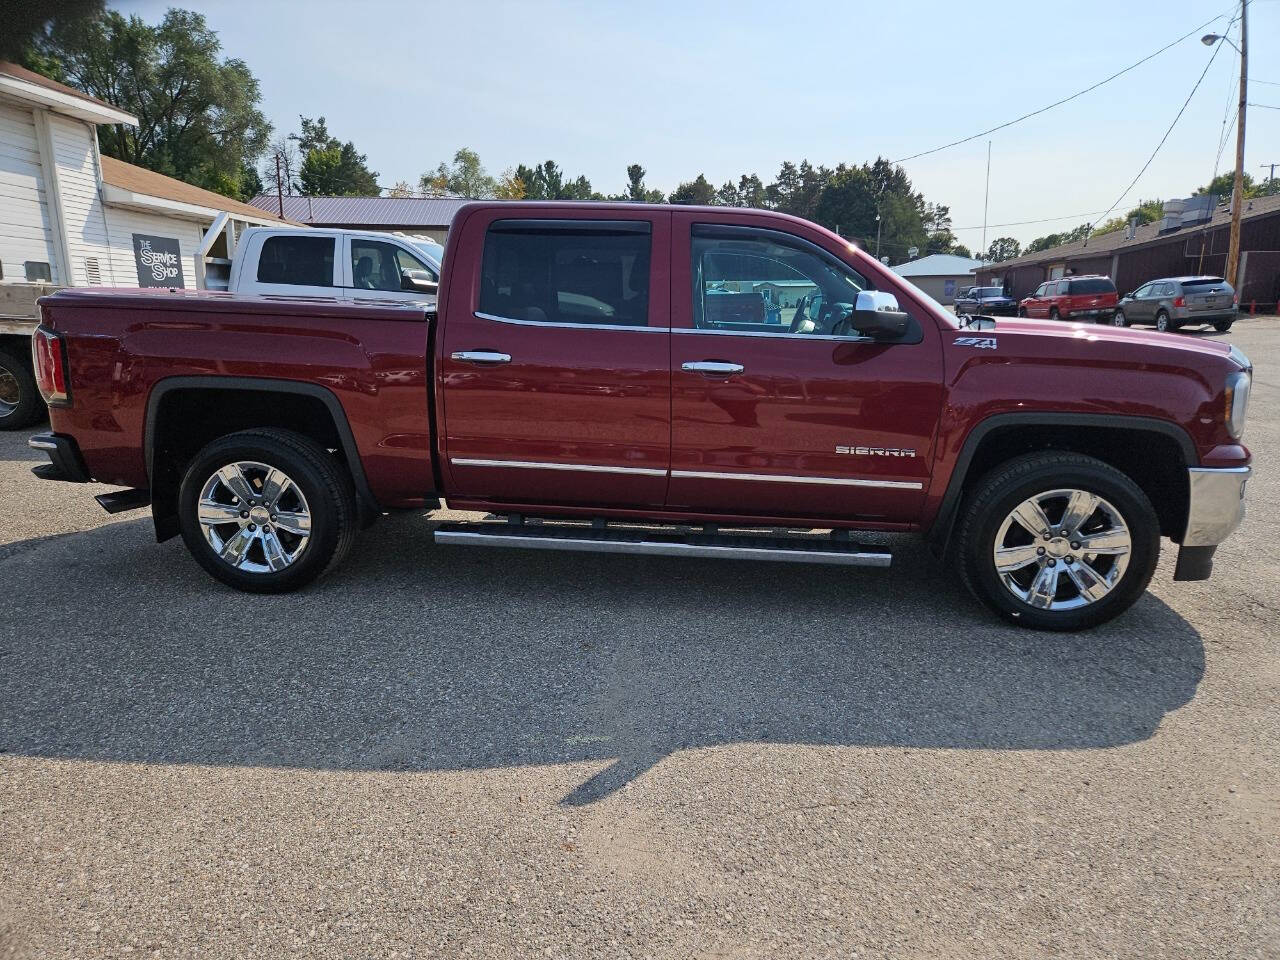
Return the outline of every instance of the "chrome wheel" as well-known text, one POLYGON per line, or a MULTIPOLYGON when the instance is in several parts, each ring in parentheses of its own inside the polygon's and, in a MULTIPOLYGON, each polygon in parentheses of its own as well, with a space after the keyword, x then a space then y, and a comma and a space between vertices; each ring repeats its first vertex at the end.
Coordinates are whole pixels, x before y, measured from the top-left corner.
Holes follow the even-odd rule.
POLYGON ((16 410, 21 400, 21 390, 17 379, 12 373, 0 368, 0 419, 7 417, 16 410))
POLYGON ((1130 531, 1122 515, 1110 502, 1095 494, 1080 489, 1054 489, 1024 500, 1006 517, 995 536, 994 563, 1001 582, 1015 596, 1034 608, 1046 610, 1071 610, 1095 603, 1109 594, 1125 574, 1132 548, 1130 531))
POLYGON ((217 471, 203 484, 197 503, 198 520, 206 542, 226 564, 249 573, 272 573, 285 569, 297 561, 307 546, 311 533, 311 513, 306 498, 294 482, 280 470, 264 463, 245 461, 228 464, 217 471))

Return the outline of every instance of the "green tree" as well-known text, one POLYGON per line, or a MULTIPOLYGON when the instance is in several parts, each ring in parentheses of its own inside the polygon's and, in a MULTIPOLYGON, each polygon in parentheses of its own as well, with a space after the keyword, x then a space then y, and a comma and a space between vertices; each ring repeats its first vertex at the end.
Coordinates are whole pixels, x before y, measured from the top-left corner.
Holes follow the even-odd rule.
POLYGON ((1126 228, 1131 219, 1136 218, 1139 225, 1155 222, 1163 217, 1163 200, 1156 199, 1148 201, 1140 201, 1139 205, 1122 216, 1114 217, 1100 225, 1093 230, 1093 234, 1105 234, 1126 228))
POLYGON ((1089 224, 1082 224, 1069 231, 1050 234, 1033 240, 1022 252, 1028 254, 1050 249, 1065 244, 1081 242, 1089 235, 1091 229, 1089 224))
MULTIPOLYGON (((1208 183, 1195 191, 1194 195, 1215 194, 1225 201, 1230 199, 1234 189, 1234 170, 1219 175, 1208 183)), ((1262 196, 1266 191, 1260 185, 1256 184, 1250 174, 1244 172, 1242 176, 1243 192, 1243 197, 1247 199, 1262 196)))
POLYGON ((644 181, 646 170, 640 164, 631 164, 627 168, 628 185, 626 195, 618 198, 635 202, 662 203, 666 200, 662 191, 647 188, 644 181))
POLYGON ((518 165, 514 172, 514 178, 524 185, 524 198, 538 200, 592 200, 603 199, 601 195, 595 193, 589 180, 583 175, 568 181, 564 172, 554 161, 548 160, 531 168, 524 165, 518 165))
POLYGON ((250 196, 257 177, 249 175, 264 150, 271 128, 259 108, 259 84, 243 60, 220 58, 221 44, 200 13, 171 8, 156 27, 138 17, 107 10, 92 16, 50 20, 38 30, 23 60, 37 69, 138 116, 139 125, 104 125, 99 128, 100 149, 104 154, 240 198, 250 196))
POLYGON ((352 141, 342 143, 328 131, 326 119, 322 116, 315 120, 300 116, 301 133, 294 136, 302 158, 297 177, 302 195, 319 196, 378 196, 381 191, 377 181, 378 174, 368 168, 365 155, 358 152, 352 141))
POLYGON ((682 183, 670 193, 670 202, 674 204, 705 205, 710 205, 716 202, 716 191, 703 174, 699 174, 694 181, 682 183))
POLYGON ((59 82, 66 83, 67 78, 58 59, 45 57, 40 47, 54 29, 66 29, 67 25, 81 20, 96 20, 102 16, 105 6, 104 0, 55 0, 41 3, 31 2, 6 4, 3 13, 4 30, 0 32, 0 60, 12 61, 59 82))
POLYGON ((497 196, 498 182, 486 172, 477 153, 469 148, 463 147, 455 152, 452 165, 440 163, 434 173, 423 174, 420 180, 424 192, 474 199, 489 199, 497 196))
POLYGON ((998 263, 1018 257, 1021 251, 1020 244, 1016 239, 1009 237, 1001 237, 992 241, 987 250, 984 259, 988 262, 998 263))

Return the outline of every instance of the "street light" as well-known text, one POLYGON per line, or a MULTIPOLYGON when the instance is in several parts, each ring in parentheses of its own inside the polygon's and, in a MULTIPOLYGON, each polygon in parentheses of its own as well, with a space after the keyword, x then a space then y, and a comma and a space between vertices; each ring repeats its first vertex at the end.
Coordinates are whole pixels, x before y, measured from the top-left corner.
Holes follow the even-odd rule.
POLYGON ((1240 49, 1228 36, 1216 34, 1206 34, 1201 38, 1201 42, 1207 46, 1211 46, 1215 43, 1221 40, 1225 40, 1230 45, 1240 54, 1240 49))
POLYGON ((1240 227, 1243 187, 1247 97, 1248 87, 1248 48, 1247 15, 1248 0, 1241 0, 1239 17, 1241 41, 1239 47, 1225 35, 1213 33, 1204 35, 1201 40, 1207 47, 1224 40, 1240 54, 1239 87, 1239 99, 1237 121, 1237 147, 1232 196, 1228 254, 1224 274, 1228 282, 1239 290, 1240 282, 1238 271, 1240 255, 1240 227))

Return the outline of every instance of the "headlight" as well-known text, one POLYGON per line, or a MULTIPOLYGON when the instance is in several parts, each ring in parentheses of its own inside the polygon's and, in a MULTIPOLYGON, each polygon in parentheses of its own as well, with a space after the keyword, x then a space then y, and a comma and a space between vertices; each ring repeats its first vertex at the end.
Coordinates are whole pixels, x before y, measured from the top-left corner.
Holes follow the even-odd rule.
POLYGON ((1251 383, 1251 378, 1248 372, 1241 371, 1227 376, 1225 391, 1225 422, 1228 430, 1232 437, 1238 440, 1242 437, 1246 420, 1251 383))

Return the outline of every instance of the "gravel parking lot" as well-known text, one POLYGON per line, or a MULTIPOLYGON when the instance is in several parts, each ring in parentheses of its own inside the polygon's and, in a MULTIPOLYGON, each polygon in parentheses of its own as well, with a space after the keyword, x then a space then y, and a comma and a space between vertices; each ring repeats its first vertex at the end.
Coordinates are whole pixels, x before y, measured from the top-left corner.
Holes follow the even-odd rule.
POLYGON ((1173 584, 1173 550, 1166 549, 1150 594, 1114 624, 1075 636, 1038 635, 999 624, 912 540, 897 541, 890 571, 434 548, 422 515, 392 516, 365 533, 348 564, 315 589, 285 598, 238 595, 210 581, 176 541, 156 546, 145 512, 108 518, 84 487, 35 481, 25 434, 0 437, 0 957, 259 956, 1049 957, 1280 957, 1280 699, 1277 695, 1280 612, 1280 319, 1245 318, 1230 335, 1257 365, 1248 441, 1256 453, 1250 518, 1220 551, 1213 581, 1173 584))

